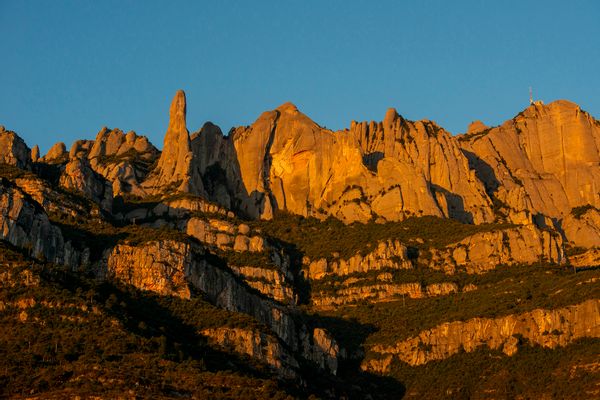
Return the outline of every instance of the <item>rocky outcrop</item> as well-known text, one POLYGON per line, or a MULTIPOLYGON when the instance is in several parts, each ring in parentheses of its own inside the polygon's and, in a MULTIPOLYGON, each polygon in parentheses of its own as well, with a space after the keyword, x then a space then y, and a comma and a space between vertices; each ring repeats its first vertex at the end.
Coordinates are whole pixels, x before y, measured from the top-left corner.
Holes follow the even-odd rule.
POLYGON ((478 120, 475 120, 469 124, 466 134, 472 134, 481 132, 487 129, 489 129, 489 127, 485 125, 482 121, 478 120))
POLYGON ((426 265, 430 268, 443 271, 449 274, 459 271, 464 271, 468 273, 483 273, 495 268, 499 265, 532 264, 538 262, 561 264, 566 262, 561 236, 554 232, 540 229, 533 225, 525 225, 511 228, 478 233, 470 236, 457 243, 453 244, 441 249, 430 249, 419 256, 418 262, 426 265))
POLYGON ((279 265, 275 264, 272 266, 242 266, 230 265, 231 270, 238 276, 242 278, 247 285, 257 290, 265 296, 273 299, 283 304, 294 305, 298 303, 298 297, 294 289, 294 281, 287 265, 279 265))
POLYGON ((207 300, 216 305, 231 311, 244 313, 253 317, 266 326, 293 351, 305 356, 313 355, 318 349, 313 348, 311 336, 306 326, 294 319, 289 309, 254 293, 227 268, 216 266, 209 261, 213 259, 202 247, 173 240, 150 241, 136 245, 132 244, 121 244, 105 251, 102 261, 96 267, 96 272, 99 276, 114 279, 144 289, 167 295, 175 295, 187 298, 195 291, 201 292, 207 300))
POLYGON ((433 122, 428 120, 413 122, 400 117, 395 109, 389 109, 381 123, 372 122, 352 123, 349 133, 356 138, 360 146, 364 161, 369 168, 377 173, 388 186, 399 185, 399 190, 402 195, 394 199, 388 199, 389 195, 380 195, 371 203, 374 212, 392 220, 386 211, 400 203, 403 208, 415 214, 420 210, 425 215, 441 215, 465 222, 483 223, 493 220, 490 202, 483 185, 469 168, 468 161, 451 135, 433 122), (401 172, 401 177, 395 176, 401 172), (380 166, 382 160, 386 161, 380 166))
POLYGON ((566 345, 579 338, 600 338, 600 300, 594 299, 579 304, 554 310, 537 309, 526 313, 495 318, 475 318, 465 321, 446 322, 436 327, 423 331, 418 335, 399 342, 391 346, 376 345, 372 350, 380 355, 380 359, 363 363, 363 369, 376 371, 382 373, 388 372, 392 360, 396 359, 412 365, 421 365, 436 360, 443 360, 461 351, 471 352, 482 346, 501 350, 508 356, 515 354, 522 339, 529 343, 549 348, 566 345))
POLYGON ((51 214, 79 218, 87 218, 91 217, 98 218, 100 215, 99 207, 91 202, 85 202, 79 197, 73 196, 66 192, 57 191, 46 181, 32 174, 25 177, 15 179, 14 184, 21 190, 26 193, 42 207, 47 214, 51 214))
POLYGON ((208 246, 215 247, 221 250, 239 253, 262 253, 267 262, 259 264, 245 265, 243 255, 238 265, 230 263, 230 267, 235 274, 243 279, 251 287, 257 290, 266 296, 286 304, 296 304, 298 299, 293 288, 294 278, 289 266, 289 257, 280 250, 268 244, 265 238, 252 231, 247 224, 235 224, 226 220, 215 218, 206 218, 192 217, 185 224, 185 232, 208 246))
POLYGON ((69 152, 69 159, 78 158, 87 158, 91 148, 94 146, 94 141, 90 140, 78 140, 73 143, 69 152))
POLYGON ((114 196, 131 193, 138 196, 144 194, 140 184, 145 178, 149 171, 149 167, 159 158, 159 152, 148 140, 145 136, 138 136, 135 132, 131 131, 126 134, 120 130, 103 127, 96 137, 87 155, 92 169, 103 176, 112 183, 114 196))
POLYGON ((229 136, 224 136, 220 128, 208 121, 199 131, 191 135, 191 143, 194 160, 195 173, 202 176, 204 191, 210 200, 229 209, 239 208, 236 193, 242 194, 243 190, 237 158, 229 136))
POLYGON ((234 149, 234 155, 239 166, 241 180, 237 195, 240 200, 240 210, 252 217, 271 218, 274 209, 284 209, 302 215, 312 215, 313 211, 325 206, 327 201, 333 202, 351 181, 359 181, 370 174, 362 164, 359 149, 349 144, 347 138, 335 136, 331 131, 323 129, 303 114, 292 103, 286 103, 275 110, 263 113, 251 126, 235 128, 230 135, 234 149), (333 173, 334 165, 344 165, 336 177, 336 182, 330 182, 333 173), (332 186, 341 186, 334 190, 332 186))
POLYGON ((72 158, 66 165, 60 177, 59 183, 61 187, 82 193, 87 198, 100 205, 101 208, 110 212, 112 208, 113 197, 112 188, 109 182, 93 170, 86 159, 76 158, 72 158))
POLYGON ((115 279, 142 289, 165 295, 176 295, 183 298, 190 298, 190 290, 186 281, 186 270, 191 262, 191 253, 188 245, 174 241, 153 241, 140 246, 134 246, 126 244, 120 244, 105 251, 98 275, 105 278, 115 279))
POLYGON ((38 161, 40 157, 40 150, 38 145, 35 145, 31 150, 31 159, 33 163, 38 162, 38 161))
POLYGON ((47 154, 40 159, 41 162, 53 164, 60 164, 64 163, 68 161, 68 153, 65 144, 62 142, 57 142, 48 150, 47 154))
POLYGON ((317 280, 322 279, 328 276, 342 276, 357 273, 362 273, 386 269, 409 269, 413 267, 412 263, 409 259, 407 252, 407 247, 403 244, 396 240, 388 240, 379 243, 373 251, 365 255, 357 254, 347 259, 337 257, 329 260, 325 258, 312 261, 307 256, 303 260, 303 271, 305 276, 310 279, 317 280))
POLYGON ((151 173, 146 181, 142 185, 144 189, 150 193, 162 193, 166 191, 176 191, 197 194, 204 194, 201 176, 196 173, 197 170, 193 164, 193 156, 189 134, 186 125, 186 99, 184 91, 178 90, 171 104, 169 116, 169 123, 165 137, 163 149, 156 168, 151 173))
POLYGON ((43 209, 25 193, 2 178, 0 186, 0 238, 23 250, 29 255, 35 258, 61 265, 67 265, 74 268, 87 265, 89 258, 89 251, 81 251, 74 247, 71 242, 65 240, 59 228, 51 224, 43 209))
POLYGON ((248 225, 244 224, 236 225, 225 220, 213 218, 205 219, 204 218, 192 217, 187 222, 185 230, 187 234, 208 245, 213 245, 223 250, 245 251, 256 252, 263 252, 267 250, 266 240, 262 237, 256 234, 251 234, 248 225))
MULTIPOLYGON (((375 302, 396 300, 401 296, 406 296, 412 299, 418 299, 430 297, 442 296, 460 292, 457 284, 451 282, 435 283, 424 286, 420 283, 416 282, 412 283, 367 283, 363 284, 359 281, 350 286, 344 282, 338 287, 332 288, 326 291, 313 291, 311 294, 311 304, 319 308, 328 309, 347 304, 352 304, 368 302, 375 302)), ((467 291, 475 290, 471 287, 462 290, 467 291)))
POLYGON ((583 206, 581 215, 570 213, 561 221, 561 227, 567 241, 575 246, 584 247, 593 247, 600 246, 600 210, 591 206, 583 206))
POLYGON ((365 222, 373 218, 396 221, 411 215, 425 215, 448 216, 468 222, 481 222, 493 220, 491 205, 483 186, 469 167, 467 160, 449 134, 430 121, 410 122, 400 118, 394 110, 390 110, 382 123, 352 123, 349 130, 334 133, 317 125, 289 102, 274 110, 264 113, 251 126, 236 128, 231 135, 240 172, 242 186, 238 191, 242 210, 251 216, 270 217, 273 209, 283 209, 298 214, 322 217, 330 214, 347 222, 360 221, 365 222))
POLYGON ((277 339, 263 332, 252 330, 236 328, 219 327, 221 328, 206 329, 199 332, 208 338, 210 343, 215 344, 227 350, 246 355, 270 365, 282 378, 293 379, 298 378, 298 371, 299 365, 297 361, 277 339))
POLYGON ((133 224, 142 223, 147 220, 153 221, 159 219, 169 220, 178 219, 182 221, 182 230, 186 231, 187 219, 192 215, 196 213, 209 214, 226 218, 234 218, 234 213, 218 205, 209 202, 202 197, 187 194, 185 195, 178 194, 174 196, 166 196, 158 201, 152 201, 145 203, 139 203, 138 207, 123 213, 120 212, 115 214, 116 219, 127 221, 133 224))
POLYGON ((335 376, 337 373, 339 361, 342 355, 340 349, 334 338, 325 330, 321 328, 314 328, 312 334, 304 336, 304 348, 309 350, 304 353, 305 358, 309 359, 323 370, 329 371, 335 376))
POLYGON ((513 119, 480 134, 466 135, 457 138, 474 169, 484 182, 488 191, 503 207, 519 211, 527 210, 534 216, 541 215, 559 220, 568 215, 573 208, 589 204, 600 208, 600 198, 598 194, 600 185, 600 171, 597 167, 600 162, 600 124, 575 104, 565 100, 559 100, 546 105, 536 102, 513 119))
POLYGON ((580 254, 574 255, 569 257, 568 261, 571 266, 576 269, 580 268, 582 269, 600 267, 600 248, 594 248, 586 251, 580 254))
POLYGON ((0 126, 0 163, 3 163, 12 165, 22 169, 31 169, 31 152, 23 140, 14 132, 5 130, 4 126, 0 126))

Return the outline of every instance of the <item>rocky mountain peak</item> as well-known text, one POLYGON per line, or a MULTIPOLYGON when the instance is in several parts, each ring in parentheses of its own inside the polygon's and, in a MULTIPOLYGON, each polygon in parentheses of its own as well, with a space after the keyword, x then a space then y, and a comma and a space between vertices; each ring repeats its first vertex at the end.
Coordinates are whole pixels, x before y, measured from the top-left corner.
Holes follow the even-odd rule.
POLYGON ((183 90, 178 90, 175 95, 171 104, 169 114, 169 123, 165 137, 163 150, 159 160, 158 165, 144 185, 151 193, 163 192, 167 189, 198 194, 204 193, 201 178, 195 175, 192 166, 193 155, 189 133, 186 127, 186 97, 183 90))
POLYGON ((400 116, 395 108, 389 108, 386 113, 383 122, 384 126, 391 126, 395 120, 400 116))
POLYGON ((476 121, 471 122, 468 127, 466 133, 469 134, 475 133, 483 131, 489 127, 483 123, 483 122, 479 120, 474 120, 476 121))
POLYGON ((26 169, 30 168, 30 164, 31 154, 30 150, 22 139, 14 132, 6 130, 3 126, 0 126, 0 163, 4 163, 16 166, 20 168, 26 169))
POLYGON ((67 157, 67 153, 66 146, 64 142, 57 142, 49 149, 46 155, 42 157, 42 161, 47 162, 56 162, 63 161, 63 159, 67 157))
POLYGON ((165 138, 165 147, 170 134, 171 138, 177 137, 178 141, 184 142, 184 135, 189 136, 186 126, 186 98, 184 90, 178 90, 175 95, 172 101, 169 113, 169 123, 167 131, 167 135, 165 138))
POLYGON ((31 158, 33 162, 37 162, 38 161, 40 157, 40 152, 39 147, 40 146, 36 145, 32 148, 31 153, 31 158))
POLYGON ((295 105, 291 102, 287 102, 283 104, 276 108, 277 111, 289 113, 298 113, 299 111, 296 105, 295 105))

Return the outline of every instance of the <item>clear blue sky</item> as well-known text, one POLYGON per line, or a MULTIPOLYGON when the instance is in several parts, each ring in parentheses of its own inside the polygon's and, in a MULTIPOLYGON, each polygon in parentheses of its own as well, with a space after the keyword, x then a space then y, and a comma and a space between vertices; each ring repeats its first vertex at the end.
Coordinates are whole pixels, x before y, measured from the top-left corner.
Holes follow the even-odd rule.
POLYGON ((188 98, 188 129, 195 132, 207 119, 221 126, 226 133, 232 126, 251 124, 262 112, 290 100, 319 124, 334 129, 347 128, 351 120, 381 120, 390 106, 409 119, 431 118, 453 133, 463 132, 469 122, 477 118, 493 126, 515 115, 528 104, 528 86, 534 86, 535 96, 547 102, 559 98, 571 99, 600 119, 600 1, 330 1, 326 0, 302 1, 24 1, 0 0, 0 123, 20 134, 30 146, 39 143, 43 152, 59 139, 70 145, 76 138, 93 138, 103 125, 144 133, 161 149, 170 100, 177 89, 184 88, 188 98))

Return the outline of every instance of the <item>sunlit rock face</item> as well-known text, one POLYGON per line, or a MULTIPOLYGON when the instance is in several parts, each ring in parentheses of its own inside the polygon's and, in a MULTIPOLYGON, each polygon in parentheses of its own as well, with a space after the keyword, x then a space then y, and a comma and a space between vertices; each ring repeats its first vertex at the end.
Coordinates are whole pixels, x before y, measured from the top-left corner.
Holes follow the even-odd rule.
POLYGON ((333 132, 319 126, 289 102, 272 111, 264 113, 250 126, 234 129, 232 138, 241 176, 244 201, 242 208, 251 215, 268 219, 274 209, 286 210, 301 215, 323 216, 332 215, 347 222, 359 221, 364 222, 378 217, 384 220, 400 220, 412 215, 431 215, 452 217, 467 222, 485 222, 493 220, 490 203, 483 185, 469 169, 468 161, 449 134, 430 121, 409 122, 401 118, 392 108, 381 123, 352 123, 350 130, 333 132))
POLYGON ((478 133, 468 134, 459 138, 460 145, 490 192, 506 206, 515 210, 527 210, 533 215, 544 215, 557 221, 568 216, 574 207, 589 205, 598 207, 600 203, 600 136, 600 123, 574 103, 564 100, 559 100, 546 105, 535 103, 514 118, 497 127, 478 133))
POLYGON ((398 342, 391 346, 376 346, 374 350, 383 358, 363 363, 363 369, 376 371, 382 373, 388 372, 392 358, 397 358, 411 365, 422 365, 432 361, 445 359, 461 351, 471 352, 480 347, 486 346, 491 349, 498 349, 508 356, 512 356, 518 351, 519 337, 527 339, 530 343, 550 348, 567 345, 577 339, 585 337, 600 337, 600 300, 589 300, 579 304, 554 310, 537 309, 523 314, 513 314, 498 318, 475 318, 465 321, 447 322, 428 330, 423 331, 417 336, 398 342))
POLYGON ((186 97, 183 90, 178 90, 170 106, 169 123, 165 137, 163 149, 156 168, 142 186, 150 193, 161 193, 167 191, 187 192, 197 194, 203 193, 202 179, 194 171, 190 137, 186 125, 186 97))
POLYGON ((27 169, 31 167, 31 152, 25 143, 15 132, 7 131, 4 127, 0 125, 0 163, 3 163, 15 166, 23 169, 27 169))

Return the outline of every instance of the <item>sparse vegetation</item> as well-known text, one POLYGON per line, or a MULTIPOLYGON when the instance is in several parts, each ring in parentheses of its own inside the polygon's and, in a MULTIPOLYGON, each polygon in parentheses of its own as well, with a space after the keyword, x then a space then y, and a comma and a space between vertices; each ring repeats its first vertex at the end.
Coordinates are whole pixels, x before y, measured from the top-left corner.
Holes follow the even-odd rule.
POLYGON ((294 392, 294 386, 280 384, 267 368, 248 358, 221 352, 209 346, 199 331, 211 327, 242 327, 246 329, 264 329, 249 316, 220 309, 200 299, 189 301, 142 292, 133 288, 95 281, 49 265, 41 265, 27 260, 18 252, 0 243, 0 271, 15 276, 26 270, 41 278, 39 286, 9 285, 0 286, 0 301, 5 308, 0 314, 0 350, 4 356, 0 361, 0 397, 20 395, 54 397, 100 395, 113 398, 128 393, 148 398, 171 397, 175 394, 200 398, 235 399, 290 398, 286 391, 294 392), (31 304, 25 309, 11 304, 31 304))
POLYGON ((600 212, 600 210, 594 206, 590 204, 586 205, 572 208, 571 213, 572 216, 577 219, 581 219, 587 212, 593 210, 597 212, 600 212))
MULTIPOLYGON (((501 267, 482 275, 473 275, 461 274, 449 278, 462 287, 468 284, 475 284, 478 290, 433 298, 411 299, 373 304, 359 304, 348 306, 342 306, 333 311, 321 311, 319 315, 332 318, 340 318, 373 327, 374 333, 367 337, 364 343, 367 347, 377 344, 390 344, 417 334, 421 331, 435 326, 445 321, 465 320, 475 317, 483 317, 494 318, 505 315, 525 312, 537 308, 553 309, 578 303, 591 298, 598 298, 600 294, 597 283, 582 283, 600 275, 599 270, 588 270, 575 273, 567 267, 537 266, 521 266, 501 267)), ((439 279, 436 273, 423 270, 421 279, 432 282, 439 279)), ((350 332, 337 332, 340 340, 345 341, 350 332)), ((413 274, 409 271, 399 271, 398 274, 413 274)))
POLYGON ((330 259, 336 257, 347 258, 359 253, 365 254, 373 250, 376 244, 387 239, 396 239, 404 243, 418 248, 441 247, 457 242, 472 234, 498 229, 504 229, 514 226, 509 224, 489 224, 475 225, 463 224, 453 220, 430 216, 416 217, 411 217, 401 222, 390 222, 382 224, 371 222, 366 224, 358 223, 347 225, 338 220, 331 217, 323 221, 313 218, 307 218, 282 212, 278 212, 273 220, 251 222, 254 227, 261 230, 264 234, 278 240, 295 246, 298 251, 312 259, 325 258, 330 259), (414 240, 418 238, 423 239, 423 244, 414 240))

